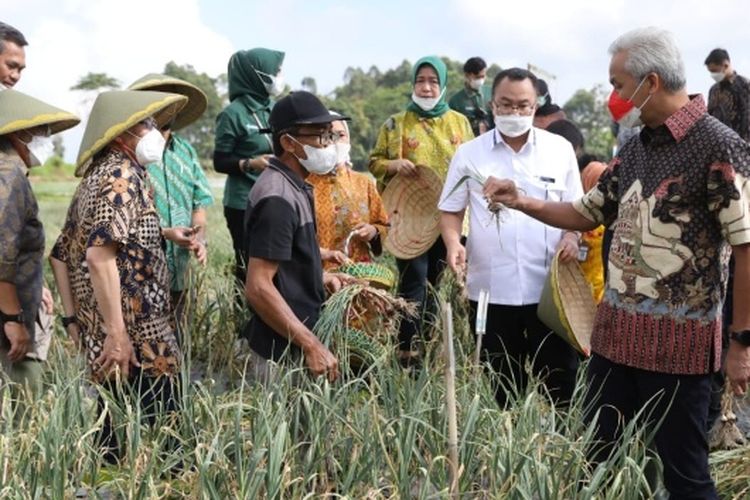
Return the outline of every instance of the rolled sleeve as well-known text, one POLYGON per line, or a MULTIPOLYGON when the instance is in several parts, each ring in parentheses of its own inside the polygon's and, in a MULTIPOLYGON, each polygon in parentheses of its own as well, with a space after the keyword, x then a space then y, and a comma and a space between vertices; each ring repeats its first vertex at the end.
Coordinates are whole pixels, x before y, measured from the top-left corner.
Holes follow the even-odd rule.
POLYGON ((729 243, 734 246, 750 243, 750 180, 747 172, 739 172, 729 163, 715 163, 709 167, 708 190, 709 210, 714 211, 721 226, 723 235, 729 243))

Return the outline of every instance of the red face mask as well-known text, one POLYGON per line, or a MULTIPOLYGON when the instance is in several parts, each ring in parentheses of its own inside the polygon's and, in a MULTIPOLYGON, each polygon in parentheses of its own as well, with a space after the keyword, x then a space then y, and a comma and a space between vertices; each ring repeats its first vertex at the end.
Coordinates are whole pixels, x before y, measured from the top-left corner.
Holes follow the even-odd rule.
POLYGON ((632 101, 624 99, 613 89, 610 95, 608 103, 608 107, 613 119, 618 123, 634 106, 632 101))

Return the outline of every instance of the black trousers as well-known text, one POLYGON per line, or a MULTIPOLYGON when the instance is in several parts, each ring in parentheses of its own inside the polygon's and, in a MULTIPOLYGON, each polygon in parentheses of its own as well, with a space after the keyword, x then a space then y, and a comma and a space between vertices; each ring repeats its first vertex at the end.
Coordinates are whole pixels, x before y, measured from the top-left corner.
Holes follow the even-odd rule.
MULTIPOLYGON (((134 368, 135 372, 128 380, 118 386, 115 382, 108 381, 101 384, 110 394, 113 402, 122 408, 127 404, 140 404, 141 414, 149 426, 156 424, 160 416, 169 415, 173 418, 177 418, 178 404, 178 391, 179 385, 177 377, 170 378, 165 376, 156 378, 142 375, 141 369, 134 368)), ((107 410, 104 398, 100 395, 97 402, 99 416, 106 411, 102 428, 97 437, 97 442, 105 460, 110 463, 116 463, 124 456, 125 448, 118 438, 117 428, 112 409, 107 410)), ((174 451, 176 443, 171 438, 167 440, 166 452, 174 451)))
MULTIPOLYGON (((482 343, 481 358, 484 363, 488 362, 494 372, 500 376, 500 383, 496 389, 496 399, 501 408, 506 408, 513 395, 525 392, 528 380, 525 364, 530 361, 533 374, 542 379, 545 387, 556 402, 563 404, 570 401, 575 387, 576 374, 579 363, 579 355, 574 349, 539 320, 536 313, 537 305, 512 306, 489 304, 485 333, 482 343)), ((474 331, 477 311, 477 302, 470 301, 472 331, 474 331)))
POLYGON ((400 277, 398 288, 398 296, 417 303, 419 313, 417 318, 404 319, 400 322, 398 341, 400 350, 408 351, 412 349, 412 339, 421 332, 424 316, 430 312, 435 313, 437 304, 427 299, 427 283, 435 287, 440 275, 445 268, 446 250, 442 238, 438 238, 431 248, 423 254, 413 259, 406 260, 396 259, 398 269, 400 277))
POLYGON ((711 375, 679 375, 659 373, 621 365, 594 354, 588 366, 588 389, 586 407, 590 409, 585 418, 590 423, 598 411, 596 437, 600 444, 591 450, 591 460, 595 463, 604 462, 613 450, 613 446, 624 425, 635 417, 636 413, 648 405, 644 415, 653 424, 664 418, 655 435, 655 445, 664 466, 664 482, 671 499, 716 499, 718 496, 709 472, 708 457, 708 445, 705 431, 711 388, 711 375))
POLYGON ((234 274, 240 289, 244 289, 247 270, 247 261, 248 259, 246 247, 244 224, 245 210, 241 210, 228 207, 224 207, 224 213, 230 235, 235 256, 235 265, 234 274))

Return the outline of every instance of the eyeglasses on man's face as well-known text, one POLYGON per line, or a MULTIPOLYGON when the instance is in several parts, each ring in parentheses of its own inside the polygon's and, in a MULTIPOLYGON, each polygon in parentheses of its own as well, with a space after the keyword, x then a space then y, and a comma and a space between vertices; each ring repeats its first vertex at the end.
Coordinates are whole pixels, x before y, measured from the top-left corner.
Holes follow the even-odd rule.
POLYGON ((314 137, 318 139, 318 144, 325 146, 338 142, 340 138, 339 134, 331 130, 326 130, 318 133, 312 133, 294 132, 296 131, 289 132, 291 136, 300 137, 314 137))
POLYGON ((527 102, 515 103, 508 101, 506 102, 492 102, 493 107, 497 113, 504 115, 509 115, 515 113, 526 116, 531 115, 535 109, 535 104, 527 102))

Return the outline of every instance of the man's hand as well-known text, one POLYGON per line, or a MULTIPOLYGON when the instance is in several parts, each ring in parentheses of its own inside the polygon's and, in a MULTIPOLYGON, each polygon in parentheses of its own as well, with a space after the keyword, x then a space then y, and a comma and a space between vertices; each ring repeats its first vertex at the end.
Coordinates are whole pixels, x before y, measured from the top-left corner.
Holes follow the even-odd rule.
POLYGON ((458 241, 448 245, 446 257, 449 267, 459 276, 465 272, 466 262, 466 248, 458 241))
POLYGON ((352 230, 353 238, 366 242, 368 242, 375 238, 378 233, 377 228, 373 225, 366 223, 358 223, 352 230))
POLYGON ((332 262, 339 265, 346 263, 349 259, 343 252, 336 250, 331 250, 322 248, 320 249, 322 261, 327 262, 332 262))
POLYGON ((747 390, 748 383, 750 380, 750 347, 746 347, 735 341, 730 341, 730 343, 725 363, 726 376, 736 396, 744 395, 747 390))
POLYGON ((342 288, 349 285, 358 284, 366 284, 365 281, 344 273, 328 272, 323 272, 323 280, 326 290, 331 294, 338 292, 342 288))
POLYGON ((578 238, 577 233, 567 232, 566 231, 557 246, 557 251, 560 252, 559 262, 564 263, 572 262, 577 260, 579 251, 578 238))
POLYGON ((518 208, 521 198, 519 191, 512 180, 504 179, 500 179, 490 176, 486 181, 483 188, 483 194, 488 203, 501 203, 510 208, 518 208))
POLYGON ((270 159, 272 155, 262 155, 248 160, 247 165, 254 171, 259 172, 263 170, 268 167, 269 163, 269 159, 270 159))
POLYGON ((52 314, 54 310, 54 300, 50 290, 45 286, 43 286, 42 291, 41 306, 42 304, 43 309, 46 314, 52 314))
POLYGON ((73 322, 66 327, 66 330, 69 336, 74 343, 79 349, 83 347, 80 341, 80 331, 77 322, 73 322))
POLYGON ((198 241, 196 240, 191 247, 191 250, 200 265, 205 266, 207 263, 207 248, 205 242, 198 241))
POLYGON ((388 163, 387 170, 390 175, 394 175, 398 174, 403 175, 409 177, 415 177, 418 175, 418 171, 415 165, 410 160, 406 159, 396 159, 392 160, 388 163))
POLYGON ((11 362, 16 362, 22 360, 26 355, 31 346, 31 338, 24 324, 13 322, 6 322, 4 326, 5 337, 6 336, 10 343, 10 348, 8 353, 8 357, 11 362))
POLYGON ((140 366, 134 351, 132 343, 127 333, 123 331, 122 333, 114 332, 109 332, 104 341, 101 355, 94 361, 94 365, 98 367, 98 371, 106 378, 111 378, 111 375, 119 370, 124 379, 129 377, 131 365, 138 367, 140 366))
POLYGON ((314 376, 326 375, 330 382, 334 381, 339 377, 338 362, 335 357, 320 341, 316 340, 315 344, 304 350, 305 363, 310 371, 314 376))
POLYGON ((162 233, 165 238, 184 248, 190 249, 195 242, 196 233, 191 227, 173 227, 171 228, 166 228, 162 229, 162 233))

